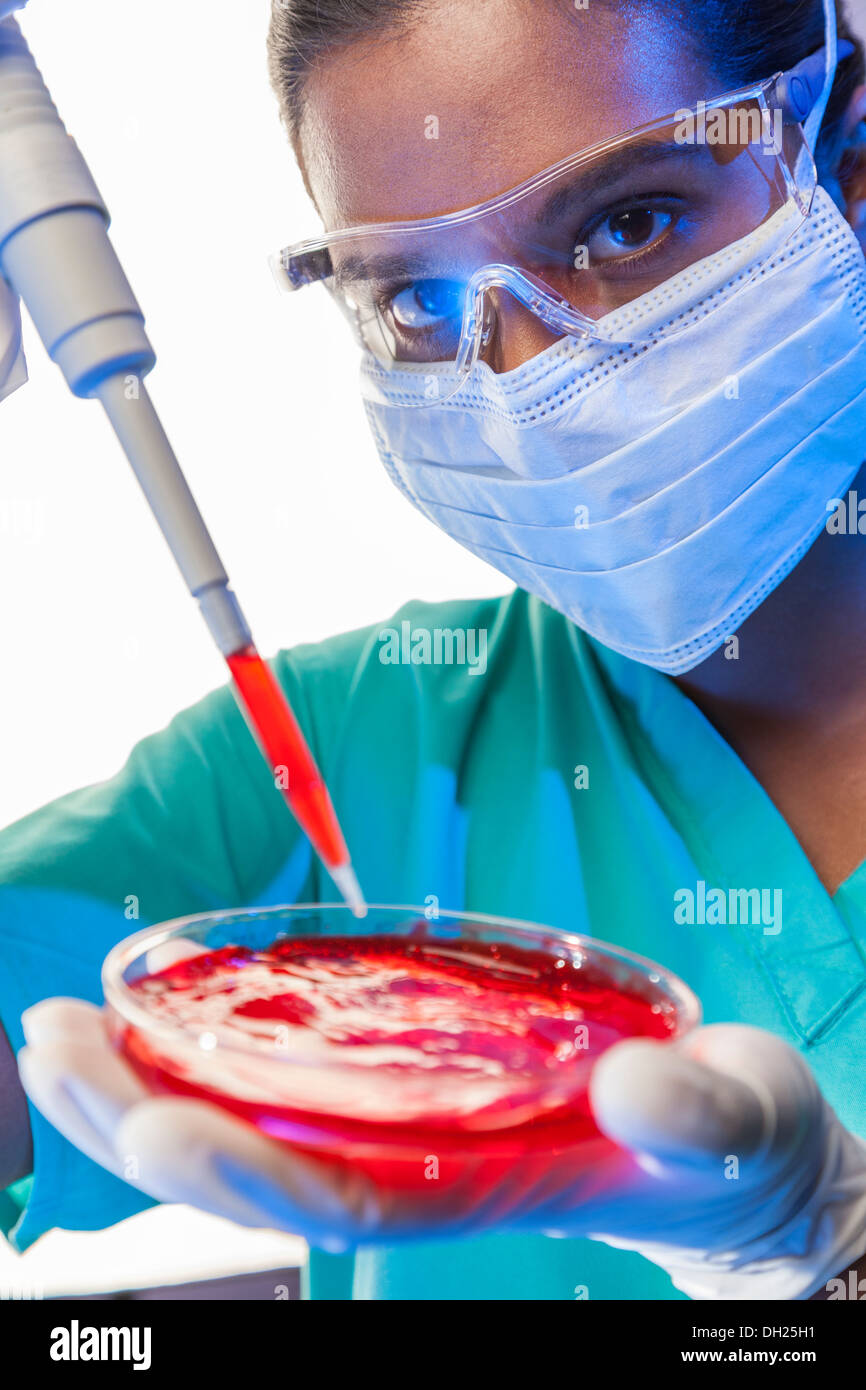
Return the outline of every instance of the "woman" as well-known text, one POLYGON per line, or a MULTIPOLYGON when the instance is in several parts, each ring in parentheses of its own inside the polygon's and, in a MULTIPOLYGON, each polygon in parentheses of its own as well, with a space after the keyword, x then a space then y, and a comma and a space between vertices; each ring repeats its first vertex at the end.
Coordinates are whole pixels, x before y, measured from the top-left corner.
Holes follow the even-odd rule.
MULTIPOLYGON (((823 59, 797 67, 834 40, 829 1, 691 4, 549 0, 285 0, 273 9, 270 67, 293 144, 326 230, 346 234, 284 253, 279 264, 291 287, 324 278, 362 338, 367 409, 387 468, 417 506, 523 586, 506 599, 406 607, 388 625, 280 655, 274 664, 323 766, 367 896, 375 902, 424 900, 581 929, 665 962, 700 994, 708 1024, 680 1053, 622 1043, 596 1068, 593 1097, 600 1124, 637 1157, 615 1193, 510 1211, 507 1232, 440 1244, 418 1211, 377 1209, 360 1182, 343 1191, 219 1114, 183 1101, 149 1100, 106 1045, 96 1009, 49 1000, 29 1013, 21 1069, 31 1096, 32 1160, 23 1100, 7 1065, 6 1226, 21 1249, 50 1226, 105 1226, 145 1204, 142 1192, 309 1235, 314 1296, 610 1298, 810 1298, 866 1252, 866 1121, 861 1044, 866 976, 866 746, 863 558, 856 521, 866 397, 863 254, 842 215, 858 225, 866 186, 859 142, 866 105, 861 50, 846 43, 822 114, 823 59), (409 633, 456 629, 484 660, 458 666, 388 662, 383 643, 406 622, 409 633), (726 127, 699 120, 695 106, 796 69, 782 84, 719 105, 726 127), (817 128, 818 191, 809 182, 817 128)), ((119 777, 48 806, 0 835, 4 1028, 17 1050, 24 1009, 56 992, 99 1000, 98 964, 127 931, 130 894, 148 922, 215 907, 319 898, 324 890, 306 844, 284 818, 227 691, 218 691, 137 747, 119 777)))

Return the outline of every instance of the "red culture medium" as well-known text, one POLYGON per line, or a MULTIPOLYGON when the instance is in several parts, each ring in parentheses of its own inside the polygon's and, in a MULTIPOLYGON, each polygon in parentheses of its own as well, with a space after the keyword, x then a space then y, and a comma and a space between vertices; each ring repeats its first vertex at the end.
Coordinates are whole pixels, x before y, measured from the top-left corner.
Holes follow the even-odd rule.
POLYGON ((593 1061, 611 1045, 627 1036, 666 1040, 677 1034, 677 1009, 658 987, 636 975, 634 991, 618 987, 600 965, 578 953, 568 957, 506 944, 425 938, 421 922, 416 936, 287 937, 262 950, 230 946, 197 955, 135 982, 133 990, 155 1024, 187 1038, 187 1058, 153 1035, 123 1024, 117 1043, 150 1088, 215 1101, 292 1148, 355 1174, 360 1170, 383 1191, 424 1194, 445 1218, 464 1219, 501 1190, 557 1189, 618 1151, 597 1129, 588 1106, 587 1083, 593 1061), (242 1072, 233 1069, 229 1056, 241 1058, 242 1072))
POLYGON ((275 677, 254 646, 249 646, 226 657, 241 708, 291 810, 329 869, 349 863, 348 851, 326 787, 294 715, 275 677))

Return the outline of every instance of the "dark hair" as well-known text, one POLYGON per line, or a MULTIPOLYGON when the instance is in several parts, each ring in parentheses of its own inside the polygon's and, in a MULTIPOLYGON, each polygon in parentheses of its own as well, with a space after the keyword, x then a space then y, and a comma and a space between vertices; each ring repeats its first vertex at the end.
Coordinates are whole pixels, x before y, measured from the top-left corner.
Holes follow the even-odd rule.
MULTIPOLYGON (((660 8, 673 14, 685 25, 702 31, 707 51, 731 88, 757 81, 791 67, 823 44, 824 21, 822 0, 655 0, 660 8)), ((408 29, 430 0, 273 0, 268 42, 268 61, 271 80, 289 136, 296 141, 303 109, 304 87, 308 73, 331 53, 363 38, 382 37, 408 29)), ((864 80, 864 50, 850 29, 840 2, 836 1, 839 36, 855 42, 855 52, 840 62, 817 151, 819 167, 826 176, 837 169, 844 143, 843 115, 854 91, 864 80)), ((654 0, 619 0, 626 4, 647 4, 654 0)))

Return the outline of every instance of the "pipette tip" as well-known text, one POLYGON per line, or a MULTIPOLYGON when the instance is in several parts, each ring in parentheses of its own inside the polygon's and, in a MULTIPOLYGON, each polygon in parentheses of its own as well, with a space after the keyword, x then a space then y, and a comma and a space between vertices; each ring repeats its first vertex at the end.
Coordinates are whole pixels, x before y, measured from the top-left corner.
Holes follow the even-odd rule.
POLYGON ((367 906, 362 893, 359 882, 350 862, 336 867, 329 868, 329 872, 340 893, 356 918, 364 918, 367 914, 367 906))

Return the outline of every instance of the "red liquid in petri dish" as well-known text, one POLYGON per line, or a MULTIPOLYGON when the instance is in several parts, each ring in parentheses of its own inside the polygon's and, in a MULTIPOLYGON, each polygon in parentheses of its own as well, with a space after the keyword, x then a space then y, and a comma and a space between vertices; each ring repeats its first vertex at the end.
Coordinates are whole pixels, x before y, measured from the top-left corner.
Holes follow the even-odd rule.
POLYGON ((152 1033, 116 1021, 116 1043, 150 1089, 214 1101, 296 1150, 354 1174, 362 1172, 383 1192, 423 1195, 443 1220, 470 1221, 484 1203, 486 1224, 528 1190, 553 1192, 617 1153, 593 1122, 587 1099, 588 1075, 597 1056, 627 1036, 666 1040, 678 1033, 677 1009, 658 988, 637 980, 633 991, 617 986, 601 965, 580 956, 562 956, 503 943, 426 939, 420 923, 418 936, 322 936, 281 938, 264 950, 230 946, 197 955, 137 981, 131 988, 156 1027, 152 1033), (171 1040, 183 1034, 186 1046, 175 1049, 171 1040))

